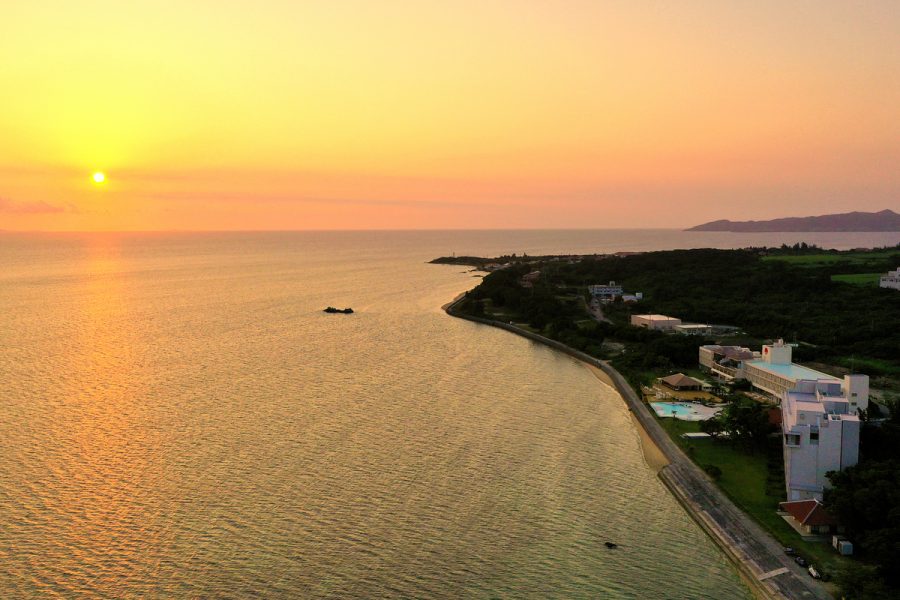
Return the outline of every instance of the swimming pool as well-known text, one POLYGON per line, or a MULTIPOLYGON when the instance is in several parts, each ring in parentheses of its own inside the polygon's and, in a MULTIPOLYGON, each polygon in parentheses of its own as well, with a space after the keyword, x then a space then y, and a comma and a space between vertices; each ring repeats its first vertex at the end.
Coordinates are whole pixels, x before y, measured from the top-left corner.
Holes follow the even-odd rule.
POLYGON ((716 415, 722 409, 707 407, 701 404, 682 402, 653 402, 649 404, 654 410, 659 417, 673 417, 681 420, 692 421, 697 421, 706 420, 716 415))

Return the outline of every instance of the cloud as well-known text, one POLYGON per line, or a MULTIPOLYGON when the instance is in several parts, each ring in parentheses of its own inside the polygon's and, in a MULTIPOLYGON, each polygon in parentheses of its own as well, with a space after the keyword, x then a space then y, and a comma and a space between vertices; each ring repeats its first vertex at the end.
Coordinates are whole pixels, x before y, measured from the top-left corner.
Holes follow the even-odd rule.
POLYGON ((54 205, 43 201, 27 202, 16 202, 6 198, 0 197, 0 213, 15 214, 52 214, 65 212, 66 208, 54 205))

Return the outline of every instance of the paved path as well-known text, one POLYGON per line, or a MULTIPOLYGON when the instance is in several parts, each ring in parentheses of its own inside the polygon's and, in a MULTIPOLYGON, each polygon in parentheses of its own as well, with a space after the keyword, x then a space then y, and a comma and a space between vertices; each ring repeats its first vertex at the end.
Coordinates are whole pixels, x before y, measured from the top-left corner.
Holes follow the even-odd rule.
POLYGON ((586 311, 595 321, 603 323, 607 323, 611 324, 613 322, 607 318, 603 312, 602 306, 597 306, 596 308, 592 308, 582 297, 582 302, 584 307, 586 311))
POLYGON ((812 579, 806 571, 784 554, 781 546, 753 520, 734 505, 723 493, 684 453, 662 428, 622 375, 607 363, 552 340, 508 324, 462 314, 454 310, 461 297, 444 307, 450 315, 501 328, 550 346, 601 369, 611 377, 617 390, 649 436, 671 462, 659 472, 659 477, 700 526, 718 544, 737 567, 758 595, 769 598, 784 598, 794 600, 831 599, 832 597, 821 583, 812 579))

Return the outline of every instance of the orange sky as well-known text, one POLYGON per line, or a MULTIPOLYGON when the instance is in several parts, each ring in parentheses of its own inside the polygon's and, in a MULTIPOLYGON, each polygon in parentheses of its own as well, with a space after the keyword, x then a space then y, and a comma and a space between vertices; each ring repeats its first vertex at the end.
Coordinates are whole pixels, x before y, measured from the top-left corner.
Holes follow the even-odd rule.
POLYGON ((343 0, 337 2, 170 0, 113 1, 29 0, 0 6, 0 229, 88 230, 565 227, 679 227, 719 218, 757 218, 900 207, 900 2, 735 2, 457 1, 343 0), (107 172, 108 182, 98 187, 90 180, 95 170, 107 172))

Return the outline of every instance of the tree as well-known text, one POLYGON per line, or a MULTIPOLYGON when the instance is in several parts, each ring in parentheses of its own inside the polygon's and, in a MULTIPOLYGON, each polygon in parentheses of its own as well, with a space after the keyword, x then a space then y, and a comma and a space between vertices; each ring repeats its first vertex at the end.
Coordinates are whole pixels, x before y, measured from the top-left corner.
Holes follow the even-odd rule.
POLYGON ((857 564, 840 571, 837 576, 836 582, 840 589, 842 597, 848 600, 883 600, 898 597, 897 591, 889 589, 874 567, 862 564, 857 564))
POLYGON ((707 464, 703 465, 704 471, 715 481, 721 480, 722 473, 721 469, 717 466, 712 464, 707 464))
POLYGON ((747 397, 741 397, 730 403, 720 415, 724 429, 729 432, 733 442, 751 449, 763 447, 769 434, 776 429, 769 421, 767 407, 747 397))
POLYGON ((702 432, 708 434, 715 440, 719 438, 725 431, 725 427, 723 421, 718 417, 714 417, 700 422, 699 427, 702 432))
POLYGON ((894 566, 895 557, 900 555, 900 460, 862 462, 855 466, 827 474, 833 486, 825 492, 825 504, 846 528, 849 537, 855 541, 862 554, 879 566, 879 573, 890 587, 900 588, 900 574, 894 566))

